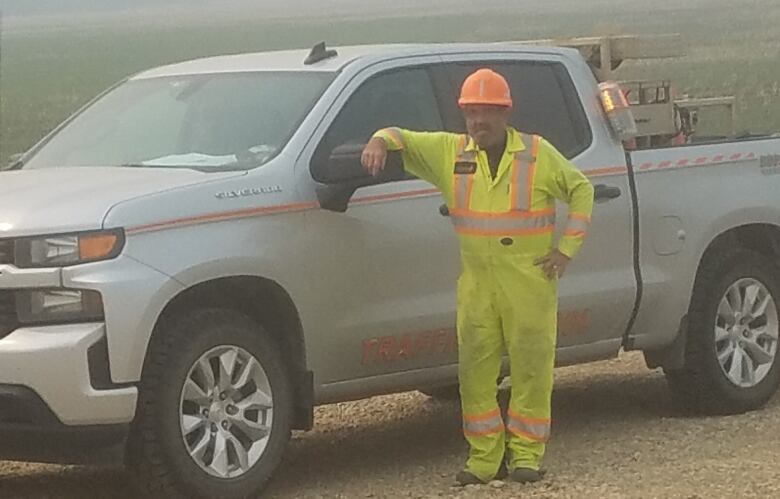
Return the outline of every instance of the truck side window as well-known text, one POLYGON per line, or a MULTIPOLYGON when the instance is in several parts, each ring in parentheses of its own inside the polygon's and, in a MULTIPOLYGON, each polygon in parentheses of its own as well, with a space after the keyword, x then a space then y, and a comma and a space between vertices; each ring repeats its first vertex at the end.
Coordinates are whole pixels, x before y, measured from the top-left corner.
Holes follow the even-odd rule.
MULTIPOLYGON (((542 135, 569 159, 575 157, 590 145, 592 138, 591 131, 575 88, 565 67, 561 63, 528 61, 498 61, 481 64, 472 62, 449 64, 453 86, 458 89, 469 74, 482 67, 488 67, 502 74, 509 82, 513 94, 514 108, 510 124, 522 131, 542 135)), ((461 124, 460 131, 465 131, 465 124, 461 124)))
POLYGON ((323 164, 335 149, 344 146, 358 147, 366 144, 374 132, 384 127, 395 126, 418 131, 441 131, 443 125, 432 83, 427 70, 422 68, 410 68, 382 73, 371 78, 362 84, 348 100, 330 127, 315 153, 312 174, 318 179, 317 165, 323 164))

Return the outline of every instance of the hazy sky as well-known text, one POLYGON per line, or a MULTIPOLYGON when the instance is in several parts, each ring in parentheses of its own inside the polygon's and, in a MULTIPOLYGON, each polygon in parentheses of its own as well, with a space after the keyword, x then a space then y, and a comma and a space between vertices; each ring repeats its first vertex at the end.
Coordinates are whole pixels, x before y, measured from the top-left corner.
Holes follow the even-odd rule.
MULTIPOLYGON (((194 22, 225 20, 296 18, 300 17, 333 20, 456 14, 473 14, 476 22, 480 13, 511 12, 515 14, 525 11, 553 15, 559 12, 569 16, 578 9, 605 13, 605 22, 610 21, 609 13, 618 8, 640 15, 649 10, 657 12, 681 10, 717 12, 717 5, 735 1, 733 0, 621 0, 318 0, 0 0, 0 7, 6 20, 5 27, 11 30, 33 26, 40 27, 64 22, 89 23, 101 23, 115 19, 123 21, 157 23, 161 22, 184 25, 194 22)), ((735 0, 750 3, 774 2, 779 0, 735 0)))
POLYGON ((341 11, 347 8, 360 8, 364 6, 387 4, 392 3, 377 0, 197 0, 0 0, 0 7, 7 16, 19 16, 49 14, 66 14, 111 12, 172 7, 186 7, 194 10, 206 7, 221 8, 252 8, 261 12, 265 10, 275 14, 282 10, 292 13, 316 6, 323 8, 333 8, 341 11))
MULTIPOLYGON (((538 0, 0 0, 0 6, 6 19, 6 27, 13 28, 19 25, 39 24, 40 19, 45 23, 47 18, 56 18, 58 22, 67 19, 78 22, 99 22, 113 18, 121 19, 132 18, 157 22, 163 20, 170 23, 181 24, 204 19, 249 18, 291 18, 302 17, 333 20, 350 18, 399 17, 438 14, 463 14, 508 9, 516 12, 520 9, 539 9, 538 0)), ((545 11, 555 10, 556 5, 566 4, 570 7, 575 0, 546 0, 545 11)), ((606 2, 615 0, 588 0, 598 2, 606 2)), ((646 1, 642 0, 621 0, 629 2, 646 1)))
POLYGON ((211 1, 212 0, 0 0, 0 7, 5 15, 13 16, 37 14, 53 14, 74 13, 74 11, 93 12, 133 9, 142 6, 179 3, 188 3, 193 4, 211 1))
MULTIPOLYGON (((411 13, 446 8, 461 10, 472 2, 465 0, 396 0, 391 1, 379 0, 0 0, 0 8, 6 18, 20 18, 44 16, 72 16, 103 14, 153 14, 163 12, 180 12, 187 18, 203 13, 249 13, 258 17, 273 17, 320 16, 330 14, 346 17, 353 15, 370 15, 374 13, 411 13)), ((497 5, 506 5, 512 0, 482 0, 497 5)), ((515 0, 515 5, 529 2, 531 0, 515 0)))
MULTIPOLYGON (((434 8, 440 12, 469 10, 475 12, 488 8, 490 10, 505 8, 515 10, 519 7, 555 9, 556 4, 572 7, 572 0, 546 0, 541 3, 537 0, 0 0, 0 6, 6 16, 23 16, 47 14, 69 14, 115 12, 180 7, 193 11, 204 8, 225 10, 230 9, 250 9, 260 14, 265 13, 275 16, 285 14, 307 14, 313 10, 343 15, 368 13, 372 11, 395 12, 401 14, 411 14, 422 11, 429 12, 434 8)), ((647 0, 581 0, 584 5, 586 1, 591 10, 596 4, 613 5, 623 3, 639 3, 647 0)), ((679 3, 675 0, 655 0, 654 4, 679 3)), ((705 3, 712 0, 688 0, 688 4, 705 3)))

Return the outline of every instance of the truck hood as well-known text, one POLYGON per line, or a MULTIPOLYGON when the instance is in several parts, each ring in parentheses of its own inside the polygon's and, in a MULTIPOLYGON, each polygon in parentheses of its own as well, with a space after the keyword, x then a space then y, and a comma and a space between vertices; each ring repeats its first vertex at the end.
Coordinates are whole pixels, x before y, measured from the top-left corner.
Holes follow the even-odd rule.
POLYGON ((168 190, 245 174, 246 172, 204 173, 189 169, 91 167, 87 168, 56 168, 0 172, 0 238, 100 229, 107 213, 115 204, 143 196, 168 190))

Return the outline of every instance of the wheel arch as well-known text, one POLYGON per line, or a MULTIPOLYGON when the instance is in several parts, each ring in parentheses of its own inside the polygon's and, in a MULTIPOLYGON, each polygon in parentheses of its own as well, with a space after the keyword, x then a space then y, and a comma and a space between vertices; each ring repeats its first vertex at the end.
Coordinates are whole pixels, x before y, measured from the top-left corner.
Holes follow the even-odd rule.
POLYGON ((221 308, 233 310, 243 313, 262 326, 272 337, 280 348, 294 391, 295 410, 293 424, 293 429, 309 430, 313 425, 313 375, 308 369, 304 334, 298 311, 289 293, 277 282, 263 277, 243 275, 218 278, 198 283, 181 291, 168 302, 162 311, 154 327, 149 343, 150 347, 154 344, 156 337, 164 333, 166 322, 180 314, 185 314, 189 311, 206 308, 221 308))
MULTIPOLYGON (((780 226, 768 223, 751 223, 730 228, 712 238, 706 246, 699 259, 689 298, 688 309, 693 293, 699 284, 704 266, 727 249, 740 247, 758 252, 780 267, 780 226)), ((652 369, 660 367, 672 370, 682 368, 684 364, 685 348, 689 322, 689 309, 681 319, 679 330, 673 342, 663 348, 643 351, 644 358, 648 367, 652 369)))

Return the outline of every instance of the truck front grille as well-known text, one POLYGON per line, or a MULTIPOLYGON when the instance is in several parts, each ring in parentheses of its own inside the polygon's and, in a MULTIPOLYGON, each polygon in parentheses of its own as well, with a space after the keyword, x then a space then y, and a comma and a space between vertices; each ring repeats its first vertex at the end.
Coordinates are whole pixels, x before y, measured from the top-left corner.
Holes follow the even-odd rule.
POLYGON ((0 290, 0 339, 6 336, 12 332, 18 327, 18 323, 16 311, 15 296, 14 292, 6 290, 0 290))
POLYGON ((14 244, 13 240, 0 240, 0 264, 8 264, 13 263, 14 257, 14 244))

